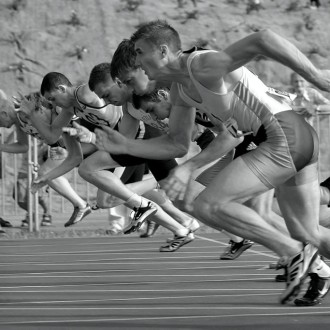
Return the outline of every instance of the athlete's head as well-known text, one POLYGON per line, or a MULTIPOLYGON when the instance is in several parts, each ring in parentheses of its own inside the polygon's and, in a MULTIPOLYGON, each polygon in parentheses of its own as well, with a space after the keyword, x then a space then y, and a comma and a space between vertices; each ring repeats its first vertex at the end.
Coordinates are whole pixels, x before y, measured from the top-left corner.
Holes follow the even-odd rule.
POLYGON ((13 103, 9 101, 5 93, 1 90, 0 91, 0 127, 6 128, 10 128, 14 123, 14 118, 15 114, 14 105, 13 103))
POLYGON ((136 53, 134 47, 134 43, 127 39, 124 39, 118 46, 112 58, 111 65, 111 75, 113 80, 118 79, 125 84, 130 88, 137 94, 143 94, 149 90, 149 79, 141 68, 135 64, 136 60, 136 53))
POLYGON ((178 32, 164 20, 157 20, 155 21, 148 22, 140 26, 138 30, 131 36, 131 40, 134 44, 134 48, 136 52, 136 64, 141 66, 150 79, 156 79, 158 70, 167 65, 170 55, 176 53, 181 50, 181 41, 178 32))
POLYGON ((297 94, 302 94, 304 91, 307 85, 307 83, 305 79, 295 72, 291 74, 291 84, 297 94))
POLYGON ((133 106, 137 109, 141 109, 146 112, 151 114, 158 119, 162 120, 168 118, 170 114, 171 106, 169 99, 169 90, 164 88, 160 89, 157 89, 150 93, 142 95, 133 94, 132 100, 133 106))
POLYGON ((64 108, 70 106, 68 99, 67 89, 72 87, 72 83, 70 81, 66 76, 61 73, 55 72, 50 72, 44 76, 41 86, 40 91, 41 95, 45 97, 49 101, 55 105, 64 108))
POLYGON ((118 106, 123 105, 128 99, 128 89, 120 82, 114 81, 111 76, 110 63, 102 63, 95 66, 91 71, 88 84, 91 91, 93 91, 98 97, 102 99, 106 102, 118 106))

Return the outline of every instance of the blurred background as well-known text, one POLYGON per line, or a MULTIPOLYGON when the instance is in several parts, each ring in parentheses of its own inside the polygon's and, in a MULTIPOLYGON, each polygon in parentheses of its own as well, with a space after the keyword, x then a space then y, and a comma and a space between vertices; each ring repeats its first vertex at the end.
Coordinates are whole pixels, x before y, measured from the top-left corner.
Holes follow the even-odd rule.
MULTIPOLYGON (((194 45, 220 50, 237 40, 261 29, 270 28, 296 45, 318 68, 330 68, 330 49, 329 26, 330 0, 311 1, 303 0, 165 0, 161 1, 147 0, 0 0, 0 88, 10 97, 18 92, 27 93, 39 89, 42 77, 49 71, 63 72, 75 84, 86 82, 92 67, 102 62, 109 61, 119 42, 124 38, 128 38, 140 24, 148 20, 165 19, 177 29, 181 35, 184 48, 188 48, 194 45)), ((283 66, 268 59, 260 57, 247 66, 270 86, 285 90, 290 87, 290 70, 283 66)), ((329 115, 321 115, 316 123, 321 142, 321 160, 320 175, 321 181, 330 175, 330 129, 329 115)), ((13 155, 2 153, 1 163, 3 172, 9 177, 13 174, 15 160, 13 155)), ((73 174, 76 183, 82 195, 89 193, 93 196, 94 190, 85 186, 80 189, 80 178, 73 174)), ((7 192, 12 193, 12 181, 1 184, 1 197, 7 192)), ((6 139, 11 132, 0 128, 1 139, 6 139)), ((4 213, 4 203, 0 207, 0 215, 4 213)), ((321 92, 325 97, 330 98, 328 94, 321 92)))

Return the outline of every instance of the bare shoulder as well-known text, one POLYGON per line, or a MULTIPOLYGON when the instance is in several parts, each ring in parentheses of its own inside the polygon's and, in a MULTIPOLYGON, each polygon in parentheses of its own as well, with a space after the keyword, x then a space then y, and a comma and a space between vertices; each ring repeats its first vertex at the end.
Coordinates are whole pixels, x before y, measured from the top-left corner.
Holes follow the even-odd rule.
POLYGON ((85 103, 95 106, 100 106, 104 105, 104 101, 99 98, 95 93, 91 91, 88 85, 89 84, 84 84, 80 86, 77 93, 78 95, 79 100, 85 103))
POLYGON ((201 81, 215 77, 218 79, 228 73, 229 68, 231 63, 231 58, 225 52, 221 51, 213 51, 209 52, 205 52, 195 57, 191 64, 192 73, 197 79, 201 81))
POLYGON ((190 105, 189 105, 180 97, 178 85, 177 83, 172 83, 170 91, 170 102, 174 108, 174 106, 181 107, 190 107, 190 105))

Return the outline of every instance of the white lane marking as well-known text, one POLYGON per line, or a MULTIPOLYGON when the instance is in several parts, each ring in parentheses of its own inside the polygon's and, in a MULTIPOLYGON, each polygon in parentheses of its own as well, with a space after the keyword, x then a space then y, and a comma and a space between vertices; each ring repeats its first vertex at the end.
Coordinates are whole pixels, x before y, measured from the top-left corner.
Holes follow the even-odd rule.
MULTIPOLYGON (((278 295, 278 293, 273 293, 265 293, 243 294, 229 294, 207 295, 201 295, 195 296, 191 295, 187 296, 169 296, 147 297, 142 297, 120 298, 98 299, 90 299, 68 300, 54 300, 32 301, 25 301, 5 303, 0 303, 0 305, 13 305, 38 304, 52 304, 75 303, 98 302, 121 301, 136 301, 155 300, 159 300, 158 303, 161 303, 161 300, 172 299, 197 299, 204 298, 211 299, 209 298, 230 297, 234 297, 232 298, 241 297, 263 296, 278 295)), ((2 307, 0 307, 1 311, 2 307)), ((273 290, 268 290, 271 291, 273 290)))
MULTIPOLYGON (((273 254, 272 255, 270 250, 270 253, 266 253, 255 250, 251 248, 249 248, 248 252, 252 252, 259 255, 266 256, 272 258, 279 259, 279 257, 273 254)), ((219 244, 224 245, 224 244, 225 243, 216 240, 200 236, 195 235, 197 238, 219 244)), ((229 245, 227 244, 229 243, 225 244, 225 245, 229 245)))
MULTIPOLYGON (((291 316, 324 315, 328 315, 330 311, 316 311, 314 306, 312 312, 309 306, 306 308, 310 309, 308 313, 303 307, 299 307, 300 313, 294 312, 273 313, 257 314, 238 314, 216 315, 202 315, 180 316, 150 317, 128 318, 106 318, 84 319, 79 319, 59 320, 58 318, 55 320, 44 320, 26 321, 0 322, 0 324, 6 325, 17 324, 48 324, 71 323, 80 323, 115 322, 123 321, 127 322, 130 321, 134 322, 143 321, 168 320, 201 319, 218 319, 244 317, 251 317, 287 316, 291 316)), ((289 307, 286 307, 287 312, 289 307)))

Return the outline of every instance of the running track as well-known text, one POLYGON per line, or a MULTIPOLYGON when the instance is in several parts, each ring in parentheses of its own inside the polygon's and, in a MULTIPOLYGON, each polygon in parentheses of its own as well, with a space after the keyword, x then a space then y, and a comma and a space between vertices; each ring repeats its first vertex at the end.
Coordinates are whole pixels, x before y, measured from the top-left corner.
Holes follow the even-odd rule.
POLYGON ((269 263, 278 260, 272 253, 260 245, 255 245, 235 261, 219 261, 219 255, 226 245, 227 241, 226 236, 213 234, 201 234, 191 243, 173 253, 158 253, 159 246, 164 243, 166 236, 162 234, 148 239, 142 239, 137 236, 118 236, 114 237, 0 241, 1 251, 0 262, 0 329, 26 330, 31 329, 128 329, 200 329, 204 330, 213 329, 313 329, 317 330, 330 328, 330 296, 325 298, 323 304, 312 307, 297 307, 292 303, 285 305, 280 305, 277 300, 285 284, 275 282, 274 277, 278 272, 268 268, 269 263))

